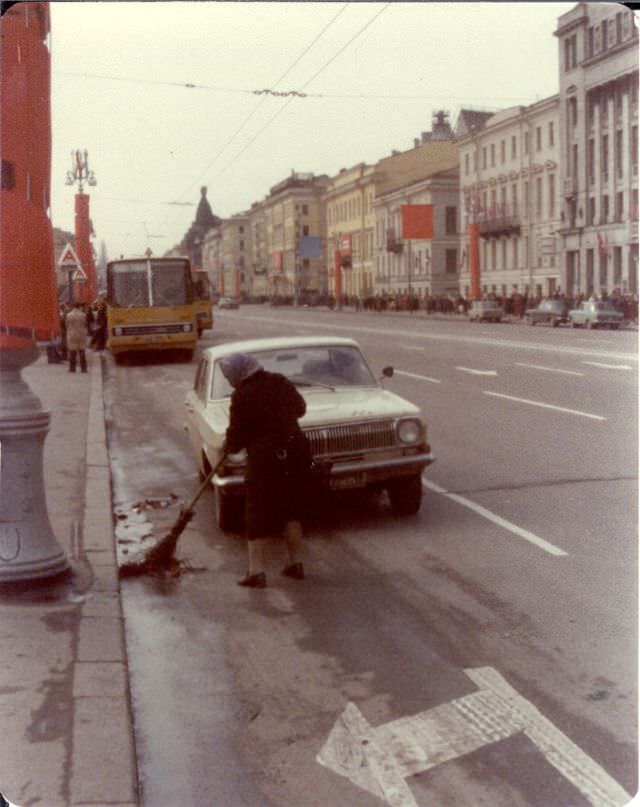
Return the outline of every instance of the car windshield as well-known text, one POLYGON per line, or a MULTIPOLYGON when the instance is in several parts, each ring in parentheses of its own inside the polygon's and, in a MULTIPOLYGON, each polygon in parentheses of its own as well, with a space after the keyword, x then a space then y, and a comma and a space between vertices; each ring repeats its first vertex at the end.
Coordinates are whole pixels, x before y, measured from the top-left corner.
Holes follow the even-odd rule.
MULTIPOLYGON (((377 382, 359 349, 352 346, 338 345, 340 346, 313 346, 282 348, 274 350, 252 352, 251 355, 260 363, 264 370, 282 374, 301 387, 314 386, 334 388, 343 387, 368 387, 377 386, 377 382)), ((212 381, 211 398, 229 397, 233 390, 221 371, 219 360, 215 366, 212 381)))

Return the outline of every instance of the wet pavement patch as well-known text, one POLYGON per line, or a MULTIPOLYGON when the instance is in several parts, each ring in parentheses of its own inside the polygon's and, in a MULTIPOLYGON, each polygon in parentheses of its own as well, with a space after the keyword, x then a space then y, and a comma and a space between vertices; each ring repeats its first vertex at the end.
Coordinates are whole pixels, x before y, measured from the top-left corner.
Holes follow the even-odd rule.
POLYGON ((164 511, 161 518, 153 519, 157 521, 166 522, 168 516, 170 521, 175 520, 176 514, 169 515, 174 507, 182 501, 174 494, 163 497, 149 497, 139 501, 120 504, 114 509, 116 546, 118 563, 120 566, 128 556, 146 548, 149 544, 148 539, 161 537, 157 531, 163 527, 153 523, 150 519, 151 514, 160 511, 164 511))

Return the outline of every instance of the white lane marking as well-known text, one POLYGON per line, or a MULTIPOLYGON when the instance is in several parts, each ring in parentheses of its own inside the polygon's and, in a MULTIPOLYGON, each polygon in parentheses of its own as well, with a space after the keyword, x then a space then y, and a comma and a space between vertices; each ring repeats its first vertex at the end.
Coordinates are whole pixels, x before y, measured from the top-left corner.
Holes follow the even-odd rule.
POLYGON ((606 417, 554 405, 536 401, 521 398, 500 393, 484 390, 483 394, 489 395, 526 404, 549 409, 601 421, 607 421, 606 417))
POLYGON ((497 372, 493 370, 486 371, 469 368, 461 366, 456 366, 455 369, 466 372, 476 375, 489 376, 497 376, 497 372))
POLYGON ((515 365, 529 368, 542 370, 564 374, 578 376, 584 377, 584 373, 580 372, 548 367, 538 365, 519 362, 515 362, 515 365))
POLYGON ((408 371, 394 370, 394 373, 405 376, 434 383, 441 383, 441 380, 429 377, 422 375, 409 372, 408 371))
POLYGON ((426 348, 422 346, 419 346, 403 344, 400 347, 407 350, 411 350, 423 352, 426 348))
MULTIPOLYGON (((531 342, 524 342, 515 340, 493 339, 479 337, 477 331, 471 336, 432 333, 423 331, 417 332, 405 329, 403 330, 384 327, 385 335, 436 341, 484 344, 492 347, 501 348, 507 347, 521 349, 545 351, 577 355, 588 355, 611 359, 617 359, 631 361, 638 361, 638 356, 634 353, 619 352, 567 347, 531 342)), ((346 331, 348 336, 356 332, 360 332, 379 336, 381 332, 381 326, 371 327, 349 324, 341 325, 338 316, 331 323, 323 322, 313 322, 284 318, 280 322, 266 316, 234 315, 235 319, 239 319, 266 323, 272 326, 282 328, 284 324, 304 327, 308 329, 328 330, 333 332, 346 331)), ((422 322, 422 318, 413 321, 422 322)))
POLYGON ((428 480, 423 475, 422 480, 423 486, 452 500, 470 509, 490 521, 522 538, 552 555, 559 556, 568 556, 568 553, 553 544, 499 516, 486 508, 458 494, 448 492, 447 490, 436 484, 428 480))
POLYGON ((612 369, 617 369, 632 370, 633 368, 629 365, 617 365, 601 363, 600 362, 588 361, 583 360, 582 363, 585 364, 603 368, 612 369))
POLYGON ((595 807, 619 807, 631 798, 607 772, 557 728, 531 703, 518 693, 496 669, 489 667, 464 669, 466 674, 480 689, 412 716, 406 716, 376 727, 370 725, 357 707, 350 701, 336 721, 324 745, 316 757, 317 761, 393 807, 417 807, 417 803, 405 779, 520 733, 528 737, 546 759, 595 807))

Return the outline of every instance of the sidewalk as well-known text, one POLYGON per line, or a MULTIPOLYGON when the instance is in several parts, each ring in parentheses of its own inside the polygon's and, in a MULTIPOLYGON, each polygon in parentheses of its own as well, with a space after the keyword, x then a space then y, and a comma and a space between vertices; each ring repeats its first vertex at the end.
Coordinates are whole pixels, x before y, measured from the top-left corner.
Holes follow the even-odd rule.
POLYGON ((89 374, 69 374, 67 364, 48 364, 45 354, 23 372, 23 378, 51 414, 50 431, 45 441, 44 468, 48 513, 52 528, 72 567, 72 577, 62 582, 30 587, 15 593, 0 592, 0 645, 3 649, 0 688, 0 790, 11 802, 23 806, 37 804, 47 807, 100 805, 137 806, 137 779, 124 630, 113 536, 110 474, 106 444, 102 390, 102 362, 99 354, 88 351, 89 374))

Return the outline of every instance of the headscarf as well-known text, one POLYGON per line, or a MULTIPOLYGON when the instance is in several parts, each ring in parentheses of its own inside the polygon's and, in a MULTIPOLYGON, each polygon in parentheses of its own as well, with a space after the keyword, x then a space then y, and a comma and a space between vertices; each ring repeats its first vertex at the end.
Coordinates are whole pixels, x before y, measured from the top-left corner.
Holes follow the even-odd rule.
POLYGON ((233 353, 221 359, 220 364, 222 372, 232 386, 235 388, 243 381, 256 372, 263 369, 260 363, 252 356, 248 354, 238 353, 233 353))

